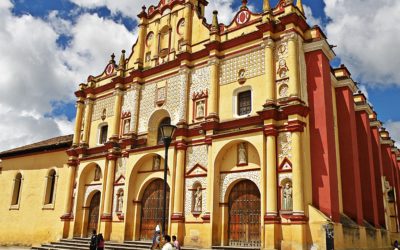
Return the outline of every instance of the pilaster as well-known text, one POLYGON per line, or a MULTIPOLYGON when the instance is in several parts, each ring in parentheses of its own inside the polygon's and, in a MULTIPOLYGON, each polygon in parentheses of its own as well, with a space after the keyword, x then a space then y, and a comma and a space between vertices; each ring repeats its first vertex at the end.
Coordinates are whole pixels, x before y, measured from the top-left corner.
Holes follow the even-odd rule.
POLYGON ((79 97, 76 103, 77 110, 75 123, 74 132, 73 142, 72 146, 74 147, 78 147, 81 135, 81 131, 82 123, 84 108, 84 99, 83 97, 79 97))
POLYGON ((300 89, 301 91, 300 82, 300 75, 299 54, 298 35, 295 33, 291 33, 284 38, 288 40, 288 53, 289 53, 287 62, 289 71, 288 71, 290 87, 289 88, 291 96, 300 97, 301 97, 300 89))
POLYGON ((176 235, 179 241, 183 243, 184 237, 184 207, 183 203, 184 199, 184 194, 185 186, 184 188, 185 176, 185 156, 187 147, 186 142, 182 140, 176 143, 177 156, 176 165, 175 183, 174 192, 174 200, 173 198, 174 203, 172 216, 171 221, 171 235, 176 235))
POLYGON ((275 43, 271 37, 267 37, 264 41, 265 51, 265 65, 266 87, 266 93, 265 91, 266 99, 266 105, 275 105, 276 101, 276 88, 275 75, 276 75, 274 55, 275 53, 275 43))
POLYGON ((86 101, 85 120, 84 125, 83 136, 83 140, 81 141, 81 145, 86 146, 88 146, 89 142, 90 132, 92 118, 94 102, 94 97, 91 93, 89 96, 88 94, 88 98, 86 101))
POLYGON ((121 115, 123 96, 123 89, 121 84, 117 84, 117 85, 114 92, 115 97, 114 110, 114 116, 112 128, 112 131, 110 139, 112 141, 117 141, 119 137, 119 132, 121 119, 121 115))
POLYGON ((209 94, 209 102, 210 100, 209 107, 209 117, 207 117, 212 119, 210 120, 219 120, 219 107, 218 109, 219 101, 219 59, 215 58, 211 58, 213 59, 210 59, 211 70, 211 91, 209 94))

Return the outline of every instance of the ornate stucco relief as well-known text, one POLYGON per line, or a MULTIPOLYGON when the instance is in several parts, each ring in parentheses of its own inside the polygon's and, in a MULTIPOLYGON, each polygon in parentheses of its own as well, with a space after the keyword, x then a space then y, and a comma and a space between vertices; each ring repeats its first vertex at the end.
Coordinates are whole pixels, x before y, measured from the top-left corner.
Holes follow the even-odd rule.
POLYGON ((208 159, 207 145, 200 145, 202 146, 198 146, 188 147, 186 152, 186 171, 188 171, 192 169, 196 164, 199 164, 207 169, 208 159))
POLYGON ((221 61, 220 70, 220 85, 228 84, 237 81, 239 77, 239 71, 243 69, 245 70, 245 76, 247 79, 262 75, 265 73, 265 54, 264 49, 258 49, 251 52, 244 53, 246 54, 241 55, 221 61))
POLYGON ((261 193, 261 181, 260 172, 258 171, 250 171, 246 172, 230 173, 220 175, 220 196, 219 198, 220 202, 224 202, 224 198, 226 195, 227 188, 235 181, 239 179, 247 179, 252 181, 256 184, 260 191, 261 193))
POLYGON ((155 108, 155 104, 154 102, 157 88, 157 84, 155 81, 154 83, 146 84, 142 86, 141 93, 140 107, 139 116, 139 133, 142 132, 146 132, 147 130, 148 124, 148 120, 151 114, 155 108))
POLYGON ((280 133, 278 137, 278 153, 279 163, 280 165, 285 158, 286 158, 290 160, 292 159, 292 136, 291 132, 282 132, 284 133, 280 133))
POLYGON ((202 211, 206 211, 207 203, 207 178, 205 177, 197 177, 195 178, 188 178, 186 179, 185 198, 185 215, 187 215, 191 213, 192 209, 192 203, 193 195, 192 190, 191 190, 196 182, 199 182, 203 188, 202 193, 202 211))
POLYGON ((137 109, 136 104, 139 97, 140 86, 136 85, 134 85, 131 90, 127 91, 124 95, 123 101, 122 112, 123 113, 130 112, 131 116, 130 129, 130 131, 137 129, 135 127, 137 123, 137 109))
POLYGON ((275 57, 276 68, 277 90, 278 94, 277 92, 279 98, 284 98, 289 96, 289 84, 288 73, 289 69, 286 61, 288 57, 288 44, 287 39, 284 39, 276 44, 275 57))
POLYGON ((149 119, 151 115, 155 110, 160 109, 164 109, 168 111, 171 117, 171 124, 177 124, 185 115, 185 107, 187 98, 184 96, 186 92, 184 88, 187 88, 187 74, 179 74, 177 75, 162 81, 166 81, 167 92, 166 95, 166 100, 165 104, 160 107, 156 106, 157 82, 146 84, 142 87, 141 92, 140 108, 139 121, 139 133, 147 132, 149 119))
POLYGON ((111 96, 109 97, 98 99, 96 100, 94 106, 92 118, 92 121, 100 120, 102 115, 103 115, 103 110, 106 109, 106 117, 110 117, 114 115, 114 104, 115 96, 111 96))
POLYGON ((207 67, 198 68, 193 70, 191 74, 191 76, 190 97, 192 97, 194 93, 198 93, 204 91, 204 90, 208 90, 208 94, 212 93, 210 92, 210 66, 205 66, 207 67))

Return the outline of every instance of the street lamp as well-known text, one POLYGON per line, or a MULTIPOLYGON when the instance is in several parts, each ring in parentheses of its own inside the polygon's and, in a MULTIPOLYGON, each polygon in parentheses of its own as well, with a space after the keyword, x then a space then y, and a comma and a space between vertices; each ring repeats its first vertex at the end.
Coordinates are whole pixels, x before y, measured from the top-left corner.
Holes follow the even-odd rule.
POLYGON ((163 212, 162 219, 162 233, 165 237, 165 232, 166 214, 167 186, 167 178, 168 158, 168 147, 170 146, 172 139, 174 133, 176 129, 176 126, 170 125, 162 125, 161 128, 162 139, 164 143, 165 150, 164 169, 164 181, 163 198, 164 196, 163 203, 163 207, 162 214, 163 212))

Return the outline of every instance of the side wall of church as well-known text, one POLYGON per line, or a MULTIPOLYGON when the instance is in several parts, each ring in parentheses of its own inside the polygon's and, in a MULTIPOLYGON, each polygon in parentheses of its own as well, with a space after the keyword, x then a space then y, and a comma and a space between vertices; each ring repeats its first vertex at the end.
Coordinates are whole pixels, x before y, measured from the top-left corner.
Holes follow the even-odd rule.
POLYGON ((0 227, 0 245, 39 245, 45 242, 55 241, 62 238, 62 234, 63 222, 59 220, 64 210, 65 200, 67 196, 65 181, 67 177, 68 166, 65 164, 68 159, 64 149, 58 151, 28 155, 22 157, 8 158, 2 159, 2 171, 0 174, 0 184, 1 188, 0 197, 0 216, 1 220, 0 227), (53 199, 52 204, 46 204, 46 194, 49 172, 55 170, 55 181, 53 199), (12 201, 15 179, 18 174, 22 175, 20 191, 20 196, 16 205, 12 205, 12 201))

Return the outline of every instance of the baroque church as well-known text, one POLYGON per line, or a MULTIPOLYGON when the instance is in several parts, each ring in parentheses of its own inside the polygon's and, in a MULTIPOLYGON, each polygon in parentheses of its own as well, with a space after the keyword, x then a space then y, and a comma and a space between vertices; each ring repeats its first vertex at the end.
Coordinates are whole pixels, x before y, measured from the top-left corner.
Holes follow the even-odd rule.
POLYGON ((0 245, 17 244, 35 246, 48 242, 77 237, 88 237, 95 228, 108 242, 149 241, 162 220, 162 206, 165 197, 167 206, 166 232, 177 237, 183 246, 194 248, 234 247, 252 249, 390 249, 391 243, 399 237, 400 192, 400 152, 344 65, 333 69, 330 64, 335 55, 322 30, 318 26, 310 27, 306 21, 302 1, 282 0, 275 6, 264 0, 262 13, 253 13, 244 1, 230 24, 219 24, 218 12, 214 11, 212 20, 206 20, 204 15, 208 0, 161 0, 157 6, 144 7, 139 15, 139 29, 137 41, 129 52, 122 51, 118 61, 113 54, 101 74, 89 76, 76 92, 76 123, 73 135, 55 138, 0 153, 0 217, 0 245), (166 160, 160 127, 169 123, 177 127, 166 160), (167 166, 167 196, 163 196, 164 166, 167 166))

